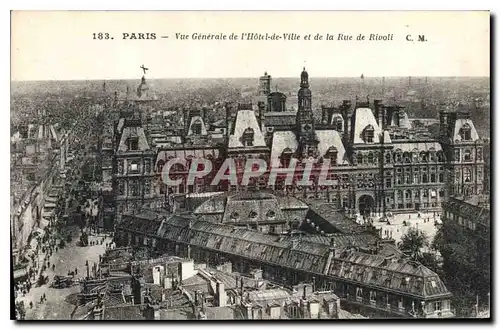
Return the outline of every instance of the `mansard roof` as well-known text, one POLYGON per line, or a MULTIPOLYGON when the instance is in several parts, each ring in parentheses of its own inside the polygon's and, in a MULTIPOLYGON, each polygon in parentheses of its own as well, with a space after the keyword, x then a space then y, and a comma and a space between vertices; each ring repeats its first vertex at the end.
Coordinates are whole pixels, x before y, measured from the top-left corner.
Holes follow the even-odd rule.
POLYGON ((189 217, 173 215, 163 221, 155 236, 168 240, 234 255, 260 262, 328 276, 356 284, 373 286, 380 289, 430 299, 451 295, 437 274, 420 264, 395 255, 391 258, 376 254, 369 254, 360 252, 353 248, 337 247, 333 255, 331 253, 331 246, 298 238, 288 239, 232 226, 231 225, 217 224, 189 217))
POLYGON ((245 147, 243 144, 241 137, 247 128, 250 128, 254 130, 253 145, 255 147, 266 147, 264 137, 260 129, 257 119, 253 110, 238 110, 236 116, 235 123, 233 127, 229 136, 229 140, 228 147, 231 148, 245 147))

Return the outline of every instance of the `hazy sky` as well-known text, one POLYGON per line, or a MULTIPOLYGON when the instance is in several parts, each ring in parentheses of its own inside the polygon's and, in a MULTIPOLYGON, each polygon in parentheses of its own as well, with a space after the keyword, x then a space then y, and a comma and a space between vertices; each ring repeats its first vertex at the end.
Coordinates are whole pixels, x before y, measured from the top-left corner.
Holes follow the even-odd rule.
POLYGON ((318 77, 367 76, 489 76, 489 26, 490 20, 488 12, 286 12, 76 12, 16 12, 12 13, 11 64, 12 80, 133 79, 142 76, 140 65, 147 65, 149 78, 212 77, 258 77, 266 71, 274 77, 297 77, 305 64, 310 75, 318 77), (246 32, 275 34, 294 33, 301 35, 301 40, 285 41, 245 41, 237 40, 216 41, 176 40, 175 34, 214 33, 222 33, 229 35, 233 32, 238 35, 246 32), (393 41, 327 41, 303 40, 304 35, 318 33, 324 36, 328 33, 337 37, 339 33, 355 37, 360 33, 369 38, 370 34, 393 34, 393 41), (156 33, 156 40, 122 40, 122 33, 156 33), (109 33, 113 40, 93 40, 93 33, 109 33), (424 35, 428 42, 406 41, 407 34, 416 40, 418 35, 424 35), (169 36, 165 40, 159 36, 169 36))

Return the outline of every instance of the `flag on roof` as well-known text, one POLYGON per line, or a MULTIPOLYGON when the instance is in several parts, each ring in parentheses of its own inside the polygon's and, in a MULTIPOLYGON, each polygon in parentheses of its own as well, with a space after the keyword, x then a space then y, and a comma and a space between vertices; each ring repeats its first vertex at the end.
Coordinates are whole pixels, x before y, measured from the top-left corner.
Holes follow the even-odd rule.
POLYGON ((364 75, 362 73, 360 78, 363 79, 364 79, 364 75))

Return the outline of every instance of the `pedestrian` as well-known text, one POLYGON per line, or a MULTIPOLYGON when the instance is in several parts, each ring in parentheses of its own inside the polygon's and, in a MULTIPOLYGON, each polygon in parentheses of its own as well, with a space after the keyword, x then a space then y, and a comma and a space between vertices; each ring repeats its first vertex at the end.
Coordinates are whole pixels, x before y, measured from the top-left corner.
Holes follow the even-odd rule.
POLYGON ((55 264, 52 264, 52 271, 55 271, 55 264))
POLYGON ((77 276, 78 272, 78 269, 76 267, 75 269, 75 273, 77 276))
POLYGON ((29 304, 31 310, 33 308, 33 304, 31 300, 29 304))
POLYGON ((43 298, 45 302, 46 300, 46 293, 43 293, 43 298))

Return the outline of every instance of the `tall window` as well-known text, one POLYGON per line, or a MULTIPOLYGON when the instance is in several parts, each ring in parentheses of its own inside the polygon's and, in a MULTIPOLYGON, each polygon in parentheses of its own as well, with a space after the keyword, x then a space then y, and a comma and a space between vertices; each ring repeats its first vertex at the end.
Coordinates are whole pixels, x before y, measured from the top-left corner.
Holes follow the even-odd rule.
POLYGON ((431 173, 430 175, 430 179, 431 183, 435 183, 436 181, 436 175, 435 173, 431 173))
POLYGON ((336 116, 334 120, 334 124, 335 130, 339 131, 337 132, 342 132, 343 130, 343 121, 341 117, 337 116, 336 116))
POLYGON ((425 172, 422 176, 422 183, 428 183, 428 177, 426 173, 425 172))
POLYGON ((407 199, 411 199, 411 194, 412 196, 411 190, 406 190, 405 193, 405 198, 407 199))
POLYGON ((420 183, 419 177, 419 173, 415 173, 413 174, 414 178, 414 183, 418 184, 419 183, 420 183))
POLYGON ((363 164, 363 155, 360 151, 357 155, 357 163, 359 164, 363 164))
POLYGON ((138 181, 136 180, 132 180, 130 181, 129 182, 130 192, 130 196, 139 196, 140 194, 140 186, 138 181))
POLYGON ((438 177, 440 183, 444 182, 444 173, 440 173, 439 172, 438 177))
POLYGON ((402 160, 402 155, 400 151, 397 151, 395 154, 395 162, 400 163, 402 160))
POLYGON ((438 162, 443 162, 444 160, 444 153, 442 151, 438 151, 437 154, 437 158, 438 162))
POLYGON ((428 160, 427 152, 423 151, 421 152, 420 153, 420 161, 423 162, 427 162, 428 160))
POLYGON ((404 152, 403 154, 403 158, 405 163, 410 163, 411 161, 411 153, 407 152, 404 152))
POLYGON ((471 182, 472 174, 472 173, 471 169, 466 168, 465 170, 464 168, 464 181, 467 182, 471 182))
POLYGON ((470 141, 471 139, 471 126, 467 123, 463 125, 459 132, 460 136, 462 141, 470 141))
POLYGON ((460 149, 455 149, 454 156, 454 161, 460 161, 460 149))
POLYGON ((391 161, 391 155, 390 153, 386 153, 385 156, 385 163, 390 163, 391 161))

